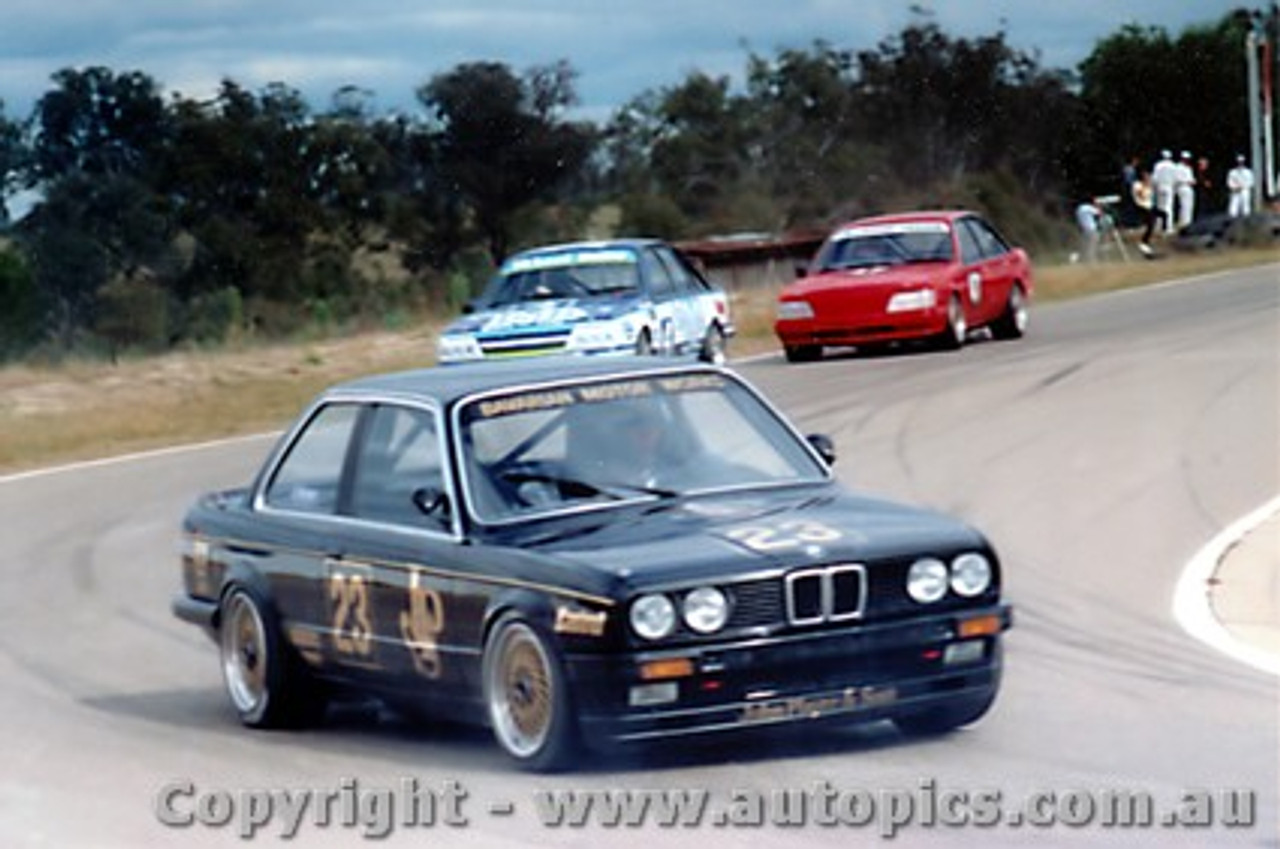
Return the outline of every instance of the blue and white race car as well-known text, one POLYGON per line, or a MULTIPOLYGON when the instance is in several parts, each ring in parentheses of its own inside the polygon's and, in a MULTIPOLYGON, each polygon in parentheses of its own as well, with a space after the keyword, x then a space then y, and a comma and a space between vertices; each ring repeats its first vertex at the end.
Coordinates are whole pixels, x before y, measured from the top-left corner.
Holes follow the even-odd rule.
POLYGON ((625 355, 634 354, 695 355, 705 361, 719 364, 725 360, 726 341, 734 332, 726 293, 709 283, 681 254, 662 241, 647 239, 628 239, 544 246, 517 254, 506 260, 483 294, 464 309, 464 315, 445 328, 438 342, 437 356, 440 363, 558 354, 589 355, 625 355))

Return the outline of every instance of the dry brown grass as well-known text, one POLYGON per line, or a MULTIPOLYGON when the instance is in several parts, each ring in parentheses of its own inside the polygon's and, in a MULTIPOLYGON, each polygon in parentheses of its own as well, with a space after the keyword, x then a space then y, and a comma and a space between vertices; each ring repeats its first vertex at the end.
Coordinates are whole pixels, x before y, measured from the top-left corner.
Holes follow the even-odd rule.
POLYGON ((216 352, 181 352, 118 363, 77 362, 54 367, 15 366, 0 370, 0 469, 13 470, 150 448, 169 444, 255 432, 281 426, 309 398, 328 384, 367 373, 428 365, 435 354, 432 328, 403 333, 374 333, 307 344, 250 347, 216 352))
MULTIPOLYGON (((181 352, 118 363, 77 362, 54 367, 16 366, 0 369, 0 470, 11 471, 180 443, 263 431, 283 426, 310 397, 332 382, 371 373, 431 364, 438 324, 427 322, 408 332, 380 332, 303 344, 247 347, 215 352, 181 352)), ((1193 275, 1280 260, 1280 250, 1209 253, 1159 261, 1047 267, 1037 270, 1038 300, 1051 301, 1193 275)), ((739 334, 732 345, 738 356, 772 349, 773 289, 734 293, 733 308, 739 334)))
POLYGON ((1254 266, 1280 261, 1280 249, 1252 249, 1181 254, 1154 261, 1146 261, 1133 250, 1133 261, 1050 266, 1037 269, 1036 279, 1037 299, 1041 301, 1061 300, 1101 292, 1135 287, 1167 280, 1238 268, 1254 266))

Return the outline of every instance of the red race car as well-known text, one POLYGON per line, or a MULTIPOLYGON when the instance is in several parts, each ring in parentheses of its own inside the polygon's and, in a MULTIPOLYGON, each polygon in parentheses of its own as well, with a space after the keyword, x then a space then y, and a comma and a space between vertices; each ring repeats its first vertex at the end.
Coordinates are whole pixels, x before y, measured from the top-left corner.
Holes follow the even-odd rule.
POLYGON ((997 338, 1018 338, 1025 332, 1033 286, 1031 264, 1025 251, 1011 246, 988 222, 971 211, 936 211, 898 214, 861 219, 841 226, 826 240, 801 278, 785 286, 779 294, 775 330, 789 362, 816 360, 827 346, 870 346, 907 339, 925 339, 947 348, 960 348, 973 328, 988 327, 997 338))

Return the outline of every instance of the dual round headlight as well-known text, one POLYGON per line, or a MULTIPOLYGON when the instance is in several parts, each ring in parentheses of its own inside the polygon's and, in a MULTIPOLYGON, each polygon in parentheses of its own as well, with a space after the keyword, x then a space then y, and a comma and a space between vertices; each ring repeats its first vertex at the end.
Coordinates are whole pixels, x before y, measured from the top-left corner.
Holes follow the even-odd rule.
POLYGON ((967 598, 979 595, 990 586, 992 575, 991 563, 983 555, 976 553, 966 553, 955 558, 949 566, 937 558, 922 558, 911 565, 907 577, 907 592, 912 599, 921 603, 933 603, 943 598, 949 589, 957 595, 967 598))
MULTIPOLYGON (((679 613, 687 627, 696 633, 703 634, 713 633, 723 628, 728 619, 729 605, 725 594, 717 588, 708 586, 697 588, 685 594, 681 600, 679 613)), ((677 624, 677 605, 668 595, 656 593, 642 596, 633 602, 630 609, 630 624, 635 633, 647 640, 660 640, 673 633, 677 624)))

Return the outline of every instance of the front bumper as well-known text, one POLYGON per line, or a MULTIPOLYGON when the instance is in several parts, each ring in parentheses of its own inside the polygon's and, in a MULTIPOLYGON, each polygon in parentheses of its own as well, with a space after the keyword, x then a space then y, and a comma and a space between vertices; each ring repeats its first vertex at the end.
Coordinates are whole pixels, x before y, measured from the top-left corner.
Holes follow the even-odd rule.
POLYGON ((640 653, 621 657, 571 656, 566 661, 577 704, 580 729, 590 742, 622 743, 837 718, 858 722, 915 714, 946 705, 976 704, 994 697, 1001 677, 1001 633, 1011 626, 1012 612, 1007 604, 893 623, 853 626, 662 652, 640 653), (667 680, 643 680, 641 670, 649 661, 688 657, 692 673, 667 680), (676 697, 660 704, 636 704, 636 693, 652 694, 657 684, 676 697), (980 620, 993 624, 979 636, 962 636, 962 623, 980 620))
POLYGON ((851 318, 846 321, 813 319, 801 320, 780 320, 775 323, 775 333, 785 347, 823 346, 846 346, 926 338, 942 333, 947 327, 946 311, 923 310, 868 317, 851 318))

